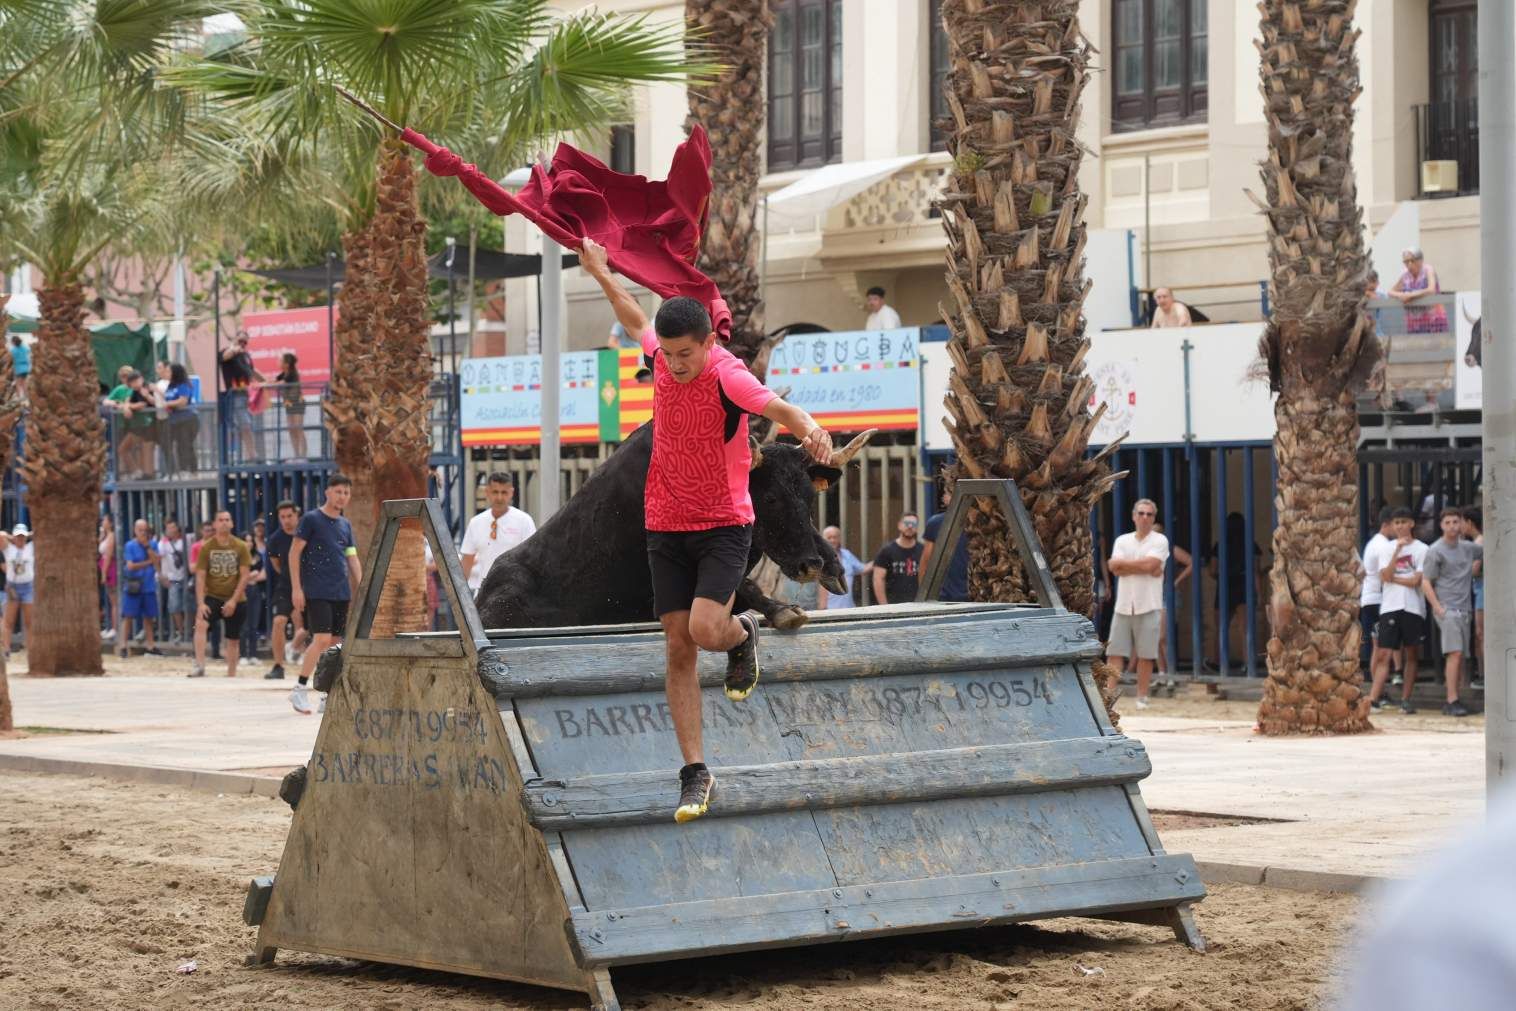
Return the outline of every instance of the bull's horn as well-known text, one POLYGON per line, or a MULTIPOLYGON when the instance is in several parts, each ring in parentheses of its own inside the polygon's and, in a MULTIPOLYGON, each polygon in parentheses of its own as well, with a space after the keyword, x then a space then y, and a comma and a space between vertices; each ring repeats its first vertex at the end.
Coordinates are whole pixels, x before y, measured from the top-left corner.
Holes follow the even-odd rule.
POLYGON ((749 444, 751 458, 750 465, 750 471, 755 470, 763 464, 763 451, 759 441, 750 435, 749 444))
POLYGON ((1465 319, 1471 326, 1477 323, 1478 319, 1471 317, 1468 311, 1467 303, 1465 303, 1460 306, 1460 310, 1465 319))
POLYGON ((834 453, 830 465, 841 470, 846 466, 879 429, 875 428, 866 430, 858 435, 841 450, 834 453))

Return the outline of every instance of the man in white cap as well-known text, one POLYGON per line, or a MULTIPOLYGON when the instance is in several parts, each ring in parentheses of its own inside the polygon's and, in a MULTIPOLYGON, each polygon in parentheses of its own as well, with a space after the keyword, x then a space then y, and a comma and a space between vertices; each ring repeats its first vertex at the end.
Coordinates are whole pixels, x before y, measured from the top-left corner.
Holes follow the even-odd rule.
POLYGON ((18 523, 12 530, 4 551, 6 581, 3 627, 0 631, 0 644, 6 655, 10 656, 12 630, 19 612, 24 634, 28 633, 32 606, 35 565, 35 553, 28 526, 18 523))

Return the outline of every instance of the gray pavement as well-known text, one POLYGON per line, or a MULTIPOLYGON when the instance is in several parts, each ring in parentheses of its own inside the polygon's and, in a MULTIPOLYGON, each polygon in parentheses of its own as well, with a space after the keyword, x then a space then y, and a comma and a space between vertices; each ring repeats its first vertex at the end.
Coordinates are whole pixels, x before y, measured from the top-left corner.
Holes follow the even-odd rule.
MULTIPOLYGON (((1480 818, 1484 808, 1483 737, 1478 722, 1425 722, 1355 737, 1270 739, 1254 735, 1251 722, 1234 719, 1163 715, 1158 702, 1152 711, 1123 715, 1123 730, 1147 746, 1155 771, 1140 787, 1150 809, 1268 819, 1266 823, 1165 830, 1166 849, 1191 852, 1203 863, 1262 870, 1281 884, 1294 872, 1373 877, 1409 875, 1426 852, 1444 844, 1480 818)), ((21 740, 0 740, 0 767, 90 771, 94 762, 116 767, 95 772, 221 790, 238 780, 210 774, 236 772, 271 778, 306 759, 314 743, 319 717, 296 714, 285 700, 291 681, 269 682, 253 677, 124 676, 89 679, 10 678, 18 726, 107 733, 39 733, 21 740)), ((267 792, 273 780, 242 777, 242 788, 267 792)))

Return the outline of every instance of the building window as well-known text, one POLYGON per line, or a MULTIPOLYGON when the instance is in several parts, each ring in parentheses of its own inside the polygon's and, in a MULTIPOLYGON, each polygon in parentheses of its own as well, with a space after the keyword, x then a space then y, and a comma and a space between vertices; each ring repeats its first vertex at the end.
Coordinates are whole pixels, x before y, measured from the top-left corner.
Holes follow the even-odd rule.
POLYGON ((930 95, 928 104, 930 149, 934 151, 946 150, 950 128, 945 124, 951 114, 944 92, 949 68, 949 50, 947 34, 942 22, 941 7, 942 0, 930 0, 929 61, 930 95))
POLYGON ((1207 0, 1113 0, 1112 18, 1114 63, 1113 86, 1113 128, 1116 132, 1205 121, 1207 106, 1208 44, 1207 0))
POLYGON ((770 171, 830 163, 841 159, 842 93, 842 0, 777 0, 773 5, 775 23, 770 38, 768 95, 768 167, 770 171))
POLYGON ((609 167, 614 171, 627 174, 634 174, 636 170, 635 155, 635 125, 615 125, 611 129, 609 167))

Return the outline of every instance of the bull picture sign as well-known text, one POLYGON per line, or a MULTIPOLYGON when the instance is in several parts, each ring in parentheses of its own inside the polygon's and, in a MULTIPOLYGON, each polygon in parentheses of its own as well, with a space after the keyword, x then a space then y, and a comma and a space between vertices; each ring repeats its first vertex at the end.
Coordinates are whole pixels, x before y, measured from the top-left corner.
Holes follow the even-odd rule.
POLYGON ((913 430, 918 426, 920 399, 920 329, 912 327, 886 330, 790 335, 772 351, 767 385, 773 389, 791 388, 787 400, 807 410, 819 424, 835 431, 854 431, 870 428, 885 430, 913 430))

